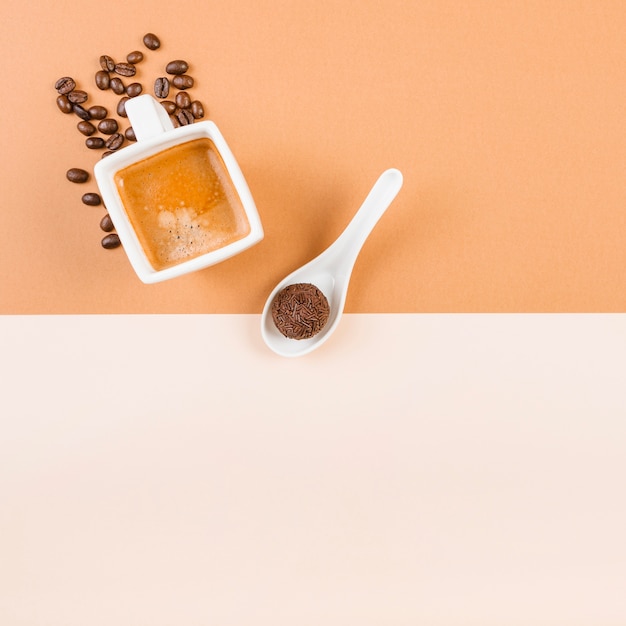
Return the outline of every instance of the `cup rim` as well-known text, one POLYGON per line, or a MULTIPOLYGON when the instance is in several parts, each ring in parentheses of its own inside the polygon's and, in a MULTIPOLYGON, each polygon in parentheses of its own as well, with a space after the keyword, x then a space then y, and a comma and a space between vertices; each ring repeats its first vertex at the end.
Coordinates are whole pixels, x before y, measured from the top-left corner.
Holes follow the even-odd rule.
POLYGON ((142 282, 149 284, 163 281, 205 268, 223 261, 241 252, 262 240, 264 233, 256 206, 245 179, 233 154, 215 123, 208 120, 164 131, 156 136, 129 145, 100 160, 94 167, 94 175, 104 203, 132 267, 142 282), (152 266, 131 224, 114 181, 115 174, 123 168, 173 147, 200 138, 208 138, 213 142, 222 159, 241 202, 250 226, 250 232, 244 237, 227 245, 164 269, 158 270, 152 266))

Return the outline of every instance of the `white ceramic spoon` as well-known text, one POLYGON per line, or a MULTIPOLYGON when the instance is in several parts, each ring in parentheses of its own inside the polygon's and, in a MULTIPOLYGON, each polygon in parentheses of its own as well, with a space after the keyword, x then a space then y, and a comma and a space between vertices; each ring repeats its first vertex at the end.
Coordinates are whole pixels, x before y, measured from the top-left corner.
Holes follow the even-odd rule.
POLYGON ((268 347, 280 356, 293 357, 309 353, 325 342, 337 327, 343 312, 351 274, 358 255, 365 241, 380 218, 389 206, 401 188, 403 181, 402 173, 396 169, 388 169, 381 175, 369 193, 359 210, 343 232, 334 243, 318 256, 283 279, 274 289, 268 298, 263 310, 261 321, 261 334, 268 347), (271 305, 277 293, 287 286, 295 283, 311 283, 323 292, 328 301, 330 309, 329 319, 323 329, 316 335, 308 339, 297 340, 288 338, 282 335, 275 325, 271 313, 271 305))

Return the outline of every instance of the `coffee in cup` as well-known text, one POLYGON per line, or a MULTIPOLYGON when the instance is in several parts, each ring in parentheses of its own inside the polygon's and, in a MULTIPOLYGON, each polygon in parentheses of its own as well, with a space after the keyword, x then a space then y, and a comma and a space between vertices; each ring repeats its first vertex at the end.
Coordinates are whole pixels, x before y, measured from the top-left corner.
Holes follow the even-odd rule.
POLYGON ((239 253, 262 239, 263 232, 258 213, 242 173, 224 139, 213 122, 202 122, 174 129, 164 108, 148 94, 128 100, 126 104, 127 113, 138 141, 98 162, 95 167, 95 176, 105 204, 133 267, 142 281, 148 283, 164 280, 217 263, 239 253))

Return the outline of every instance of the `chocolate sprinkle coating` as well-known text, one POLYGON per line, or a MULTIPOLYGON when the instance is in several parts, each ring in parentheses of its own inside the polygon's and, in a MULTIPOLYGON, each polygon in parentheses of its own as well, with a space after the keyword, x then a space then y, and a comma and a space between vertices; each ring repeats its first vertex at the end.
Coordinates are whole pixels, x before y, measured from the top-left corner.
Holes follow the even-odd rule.
POLYGON ((271 306, 271 312, 273 320, 278 330, 287 338, 299 340, 311 338, 322 330, 328 321, 330 312, 330 308, 326 297, 315 285, 308 283, 300 283, 287 286, 276 295, 271 306))

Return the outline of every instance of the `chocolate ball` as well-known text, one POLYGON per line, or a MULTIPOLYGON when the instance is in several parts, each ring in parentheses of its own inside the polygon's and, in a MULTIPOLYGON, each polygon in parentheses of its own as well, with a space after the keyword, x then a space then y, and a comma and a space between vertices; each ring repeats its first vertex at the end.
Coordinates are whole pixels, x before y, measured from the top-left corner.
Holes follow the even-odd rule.
POLYGON ((274 323, 281 334, 290 339, 301 340, 311 338, 322 330, 328 321, 330 313, 330 309, 326 296, 314 285, 307 282, 289 285, 276 294, 271 306, 271 312, 274 323))

